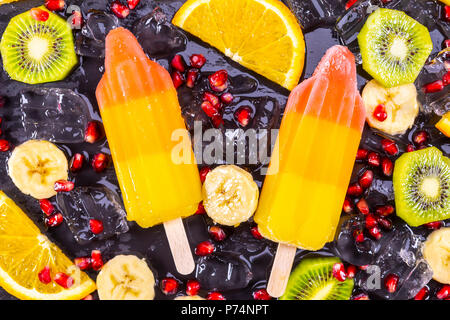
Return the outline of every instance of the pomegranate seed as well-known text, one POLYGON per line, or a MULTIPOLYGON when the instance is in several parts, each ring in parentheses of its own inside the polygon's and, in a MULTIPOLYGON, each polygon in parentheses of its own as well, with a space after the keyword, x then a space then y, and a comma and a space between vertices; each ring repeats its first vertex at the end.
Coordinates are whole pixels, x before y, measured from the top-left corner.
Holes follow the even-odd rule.
POLYGON ((420 289, 418 293, 415 295, 414 300, 423 300, 427 298, 429 294, 429 290, 427 286, 424 286, 424 287, 420 289))
POLYGON ((252 110, 251 108, 247 106, 242 106, 244 107, 240 107, 235 113, 235 117, 241 126, 246 127, 250 121, 252 110))
POLYGON ((378 227, 374 227, 369 229, 369 233, 374 239, 379 240, 382 236, 380 229, 378 227))
POLYGON ((195 86, 195 82, 196 82, 199 76, 199 72, 198 69, 192 68, 188 71, 186 79, 186 86, 190 88, 192 88, 195 86))
POLYGON ((443 77, 442 79, 443 81, 444 86, 446 86, 450 84, 450 71, 448 71, 443 77))
POLYGON ((51 276, 50 266, 46 266, 38 273, 38 277, 41 283, 48 284, 52 281, 51 276))
POLYGON ((333 265, 332 272, 333 276, 339 281, 341 282, 345 281, 347 276, 345 270, 343 263, 336 263, 333 265))
POLYGON ((3 108, 6 103, 6 101, 5 97, 1 96, 0 97, 0 108, 3 108))
POLYGON ((206 166, 207 167, 203 167, 200 171, 200 179, 202 184, 203 184, 205 180, 207 175, 211 170, 210 168, 206 166))
POLYGON ((345 8, 347 11, 352 5, 353 7, 353 4, 358 0, 350 0, 346 3, 345 8))
POLYGON ((386 107, 382 104, 380 104, 374 109, 373 113, 373 117, 379 121, 382 122, 386 120, 387 118, 387 114, 385 108, 386 107))
POLYGON ((250 230, 251 233, 255 239, 259 240, 263 239, 263 237, 259 231, 258 226, 253 226, 250 230))
POLYGON ((427 142, 428 138, 428 133, 425 131, 419 131, 419 132, 415 134, 413 140, 415 144, 419 146, 423 145, 427 142))
POLYGON ((127 0, 127 2, 129 9, 133 10, 134 9, 135 9, 138 4, 139 4, 140 0, 127 0))
POLYGON ((352 300, 370 300, 368 295, 363 293, 362 293, 360 294, 359 294, 353 297, 352 300))
POLYGON ((397 289, 399 278, 396 274, 390 274, 385 278, 384 283, 386 288, 389 293, 394 293, 397 289))
POLYGON ((362 188, 359 184, 360 183, 353 183, 348 187, 347 194, 350 196, 359 196, 363 193, 363 189, 362 188))
POLYGON ((438 80, 431 83, 427 84, 423 87, 423 91, 426 93, 433 93, 442 91, 444 87, 444 84, 442 80, 438 80))
POLYGON ((98 153, 94 155, 92 162, 92 166, 95 171, 99 173, 105 170, 107 167, 109 163, 109 156, 103 153, 98 153))
POLYGON ((91 258, 89 257, 80 257, 74 259, 74 264, 79 268, 82 270, 86 270, 90 268, 91 268, 92 264, 91 258))
POLYGON ((260 289, 254 292, 253 291, 253 296, 254 300, 271 300, 272 298, 268 293, 266 289, 260 289))
POLYGON ((93 296, 89 294, 90 295, 88 295, 85 297, 80 300, 94 300, 93 296))
POLYGON ((214 252, 215 248, 213 244, 209 241, 205 241, 198 244, 195 250, 195 254, 201 256, 206 256, 214 252))
POLYGON ((374 215, 370 214, 368 214, 365 219, 365 225, 367 229, 369 229, 377 226, 378 224, 377 220, 374 215))
POLYGON ((91 263, 92 269, 96 271, 100 270, 103 266, 104 265, 101 253, 99 250, 93 250, 91 253, 91 263))
POLYGON ((386 206, 381 206, 376 209, 376 214, 384 217, 388 216, 394 212, 394 207, 391 205, 384 205, 386 206))
POLYGON ((391 230, 393 225, 392 221, 390 219, 381 217, 378 217, 377 220, 378 224, 385 230, 391 230))
POLYGON ((197 295, 200 289, 200 283, 196 280, 188 280, 186 286, 186 294, 189 296, 193 296, 197 295))
POLYGON ((184 76, 178 71, 174 71, 171 76, 175 89, 179 88, 185 81, 184 76))
POLYGON ((118 1, 113 1, 111 4, 111 9, 114 14, 119 18, 122 19, 126 18, 129 14, 130 12, 129 8, 118 1))
POLYGON ((186 69, 186 64, 182 56, 177 54, 178 55, 175 55, 171 62, 171 66, 176 70, 180 72, 184 72, 186 69))
POLYGON ((190 63, 192 67, 197 68, 199 69, 203 67, 203 66, 206 62, 206 58, 201 54, 194 54, 190 56, 190 63))
POLYGON ((450 39, 448 39, 444 41, 444 45, 446 48, 450 47, 450 39))
POLYGON ((77 153, 73 155, 70 161, 69 168, 70 166, 70 171, 74 173, 79 171, 82 167, 84 162, 84 157, 82 154, 78 153, 77 153))
POLYGON ((219 70, 213 74, 208 77, 210 86, 213 91, 220 92, 224 91, 228 86, 228 72, 225 70, 219 70))
POLYGON ((224 124, 224 122, 222 116, 219 114, 216 115, 211 118, 211 119, 215 127, 216 128, 217 128, 224 124))
POLYGON ((72 28, 75 29, 81 29, 81 27, 83 23, 83 19, 82 15, 80 11, 74 11, 71 23, 72 23, 72 28))
POLYGON ((351 201, 348 197, 346 197, 343 204, 343 211, 346 213, 351 213, 353 210, 353 205, 351 201))
POLYGON ((94 219, 90 219, 89 223, 91 232, 95 234, 99 234, 99 233, 103 232, 104 228, 103 223, 101 220, 94 219))
POLYGON ((42 211, 43 211, 46 216, 49 216, 53 214, 55 210, 55 208, 51 202, 47 199, 43 199, 39 200, 40 207, 42 211))
POLYGON ((360 230, 358 230, 354 232, 353 235, 354 238, 357 243, 361 243, 364 242, 365 238, 363 232, 360 230))
POLYGON ((5 152, 9 150, 10 150, 10 144, 7 140, 1 139, 0 140, 0 150, 1 152, 5 152))
POLYGON ((367 201, 364 199, 360 199, 357 203, 356 205, 359 211, 364 215, 368 215, 370 211, 367 201))
POLYGON ((104 132, 103 125, 98 121, 90 121, 88 124, 86 129, 84 138, 85 142, 91 143, 92 144, 98 141, 104 137, 104 132))
POLYGON ((450 296, 450 285, 445 285, 436 293, 436 297, 441 300, 448 299, 450 296))
POLYGON ((226 300, 224 296, 221 293, 217 292, 212 292, 208 293, 208 294, 206 298, 208 300, 226 300))
POLYGON ((31 14, 32 18, 38 21, 44 22, 48 20, 49 16, 49 12, 39 8, 32 8, 30 11, 30 16, 31 14))
POLYGON ((64 9, 65 5, 65 1, 63 0, 46 0, 45 3, 46 8, 51 11, 60 11, 64 9))
POLYGON ((444 16, 447 21, 450 22, 450 6, 448 5, 446 5, 444 11, 444 16))
POLYGON ((369 266, 370 265, 361 265, 363 266, 359 266, 359 269, 364 271, 365 269, 366 271, 369 266))
POLYGON ((74 282, 73 278, 64 273, 60 272, 59 272, 55 274, 54 280, 57 284, 66 289, 70 288, 74 283, 74 282))
POLYGON ((169 277, 165 278, 161 281, 161 289, 163 293, 167 295, 171 295, 176 293, 178 288, 178 281, 173 278, 169 277))
POLYGON ((347 273, 346 271, 347 278, 352 279, 355 277, 357 270, 356 266, 352 265, 349 265, 347 268, 347 273))
POLYGON ((358 149, 356 157, 356 160, 363 160, 367 159, 368 153, 369 153, 368 150, 360 148, 361 149, 358 149))
POLYGON ((211 118, 218 115, 218 109, 213 106, 209 101, 203 101, 203 103, 201 105, 202 110, 206 113, 207 116, 211 118))
POLYGON ((63 221, 64 220, 62 215, 61 213, 57 213, 50 216, 45 219, 45 222, 48 227, 55 227, 60 225, 63 221))
POLYGON ((198 206, 197 211, 194 213, 198 215, 201 214, 205 214, 206 212, 205 208, 204 207, 202 202, 200 202, 198 206))
POLYGON ((442 221, 434 221, 436 222, 431 222, 424 224, 425 227, 431 230, 436 230, 441 228, 443 224, 442 221))
POLYGON ((206 101, 208 101, 216 110, 220 109, 220 103, 219 99, 215 94, 208 92, 204 92, 203 96, 203 100, 206 101))
POLYGON ((223 103, 227 104, 231 104, 234 99, 234 96, 230 93, 227 92, 227 93, 222 94, 220 98, 223 103))
POLYGON ((416 150, 413 144, 408 144, 406 150, 408 152, 412 152, 416 150))
POLYGON ((393 163, 390 159, 386 158, 383 158, 381 164, 382 170, 384 175, 389 177, 392 175, 393 171, 393 163))
POLYGON ((378 153, 374 152, 370 152, 368 155, 368 159, 367 160, 369 165, 373 167, 376 167, 380 166, 380 155, 378 153))
POLYGON ((209 229, 209 233, 212 238, 216 241, 222 241, 226 238, 226 234, 222 228, 218 226, 211 226, 209 229))
POLYGON ((381 142, 382 146, 386 153, 390 155, 394 155, 398 154, 399 151, 397 146, 395 142, 389 139, 383 139, 381 142))
POLYGON ((366 189, 370 187, 372 183, 374 175, 373 171, 371 170, 366 170, 361 176, 359 180, 359 183, 362 188, 366 189))

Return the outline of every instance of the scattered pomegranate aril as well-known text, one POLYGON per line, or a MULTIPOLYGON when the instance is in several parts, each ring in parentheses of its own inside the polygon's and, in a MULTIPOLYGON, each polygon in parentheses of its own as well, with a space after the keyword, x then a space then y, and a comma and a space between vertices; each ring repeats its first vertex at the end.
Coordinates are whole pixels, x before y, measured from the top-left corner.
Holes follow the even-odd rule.
POLYGON ((74 282, 73 278, 64 273, 60 272, 59 272, 55 274, 54 280, 57 284, 66 289, 70 288, 74 283, 74 282))
POLYGON ((81 27, 83 23, 83 17, 80 11, 74 11, 72 15, 72 19, 71 22, 72 26, 70 26, 74 29, 81 29, 81 27))
POLYGON ((253 296, 254 300, 271 300, 272 298, 269 294, 266 289, 260 289, 254 292, 253 291, 253 296))
POLYGON ((423 91, 426 93, 434 93, 442 91, 444 87, 444 84, 442 80, 438 80, 431 83, 427 84, 423 87, 423 91))
POLYGON ((92 266, 92 262, 90 257, 80 257, 74 259, 74 264, 81 270, 86 270, 91 268, 92 266))
POLYGON ((365 271, 363 270, 367 270, 369 266, 370 265, 363 265, 358 267, 360 268, 358 269, 365 271))
POLYGON ((370 152, 368 155, 367 160, 369 165, 373 167, 377 167, 380 166, 381 159, 379 154, 375 152, 370 152))
POLYGON ((436 293, 436 297, 441 300, 447 300, 450 296, 450 285, 445 285, 436 293))
POLYGON ((100 251, 98 250, 93 250, 91 253, 91 266, 93 270, 98 271, 102 268, 104 264, 102 256, 100 251))
POLYGON ((188 72, 186 78, 186 86, 190 88, 193 88, 195 85, 195 83, 199 77, 199 70, 194 68, 190 68, 188 72))
POLYGON ((429 294, 429 290, 427 286, 424 286, 424 287, 420 289, 418 293, 415 295, 414 300, 423 300, 427 298, 429 294))
POLYGON ((446 39, 444 42, 444 44, 445 48, 449 48, 450 46, 450 39, 446 39))
POLYGON ((373 117, 379 121, 382 122, 386 120, 387 118, 387 113, 384 105, 380 104, 374 109, 373 113, 373 117))
POLYGON ((366 189, 370 187, 373 181, 374 175, 373 171, 371 170, 366 170, 361 176, 359 179, 359 183, 362 188, 366 189))
POLYGON ((172 72, 171 76, 175 89, 178 89, 185 81, 183 74, 178 71, 173 71, 175 72, 172 72))
POLYGON ((342 264, 344 263, 336 263, 333 265, 332 272, 333 276, 339 281, 341 282, 345 281, 347 277, 344 265, 342 264))
POLYGON ((376 214, 382 216, 386 217, 387 216, 391 215, 394 211, 394 207, 391 205, 386 205, 384 206, 379 206, 376 210, 376 214))
POLYGON ((255 226, 251 227, 250 231, 252 235, 255 239, 259 240, 263 239, 263 237, 259 231, 258 226, 255 226))
POLYGON ((83 165, 85 156, 81 155, 83 154, 77 153, 72 156, 72 157, 69 164, 70 171, 73 173, 80 171, 83 165))
POLYGON ((390 219, 382 217, 378 217, 377 220, 378 223, 383 229, 388 231, 392 229, 393 225, 392 221, 390 219))
POLYGON ((429 137, 427 132, 422 130, 416 133, 413 138, 414 143, 419 146, 423 145, 427 142, 428 138, 429 137))
POLYGON ((393 167, 394 167, 393 163, 390 159, 386 158, 383 158, 381 163, 381 167, 384 175, 388 177, 389 177, 392 175, 393 171, 393 167))
POLYGON ((226 238, 226 234, 224 230, 221 227, 217 226, 211 226, 209 229, 209 233, 212 238, 216 241, 222 241, 226 238))
POLYGON ((368 229, 369 233, 374 239, 379 240, 382 236, 380 229, 378 227, 375 227, 368 229))
POLYGON ((96 154, 95 154, 91 163, 94 170, 98 173, 99 173, 105 170, 107 167, 109 163, 109 156, 103 153, 98 153, 96 154))
POLYGON ((412 152, 416 150, 413 144, 408 144, 406 148, 407 153, 408 152, 412 152))
POLYGON ((353 297, 352 300, 370 300, 368 295, 364 293, 360 293, 362 294, 359 294, 353 297))
POLYGON ((54 227, 58 226, 62 223, 64 219, 61 213, 57 213, 55 214, 48 216, 50 217, 45 218, 45 224, 49 227, 54 227))
POLYGON ((218 109, 213 106, 209 101, 203 101, 201 105, 202 110, 206 113, 207 116, 211 118, 217 115, 218 115, 218 109))
POLYGON ((223 92, 228 86, 228 72, 225 70, 219 70, 213 74, 208 77, 209 83, 212 90, 218 92, 223 92))
POLYGON ((450 22, 450 6, 448 5, 446 5, 444 9, 444 17, 447 22, 450 22))
POLYGON ((220 126, 224 124, 224 122, 222 116, 219 114, 216 115, 211 118, 213 124, 215 128, 219 128, 220 126))
POLYGON ((211 170, 208 166, 206 166, 201 169, 199 173, 200 173, 200 179, 202 184, 203 184, 205 180, 207 175, 211 170))
POLYGON ((64 9, 65 5, 65 1, 63 0, 46 0, 45 3, 46 8, 51 11, 60 11, 64 9))
POLYGON ((346 213, 351 213, 353 210, 353 205, 351 201, 348 197, 346 197, 343 204, 343 208, 342 210, 346 213))
POLYGON ((352 6, 353 6, 354 2, 355 4, 357 0, 351 0, 347 1, 347 2, 345 6, 346 11, 347 10, 352 6))
POLYGON ((45 284, 49 284, 52 281, 51 276, 50 266, 46 266, 38 273, 38 277, 41 283, 45 284))
POLYGON ((383 139, 381 142, 382 146, 386 153, 393 156, 393 155, 397 155, 399 151, 398 147, 394 141, 389 139, 383 139))
POLYGON ((220 109, 220 102, 218 97, 214 94, 210 92, 204 92, 203 96, 203 100, 206 101, 208 101, 216 110, 220 109))
POLYGON ((98 121, 93 120, 89 122, 85 131, 85 135, 84 138, 85 142, 91 143, 92 144, 98 141, 104 137, 104 130, 102 124, 98 121))
POLYGON ((191 54, 189 61, 190 59, 190 65, 195 68, 201 69, 203 66, 206 62, 206 58, 201 54, 193 54, 192 56, 191 54))
POLYGON ((208 294, 206 298, 208 300, 226 300, 224 296, 221 293, 217 292, 212 292, 208 293, 208 294))
POLYGON ((50 216, 55 212, 55 208, 51 202, 47 199, 42 199, 40 200, 39 201, 40 207, 42 211, 43 211, 46 216, 50 216))
POLYGON ((10 144, 7 140, 1 139, 0 140, 0 150, 1 152, 5 152, 10 150, 10 144))
POLYGON ((198 244, 195 250, 195 254, 199 256, 206 256, 214 252, 215 248, 213 244, 209 241, 205 241, 198 244))
POLYGON ((34 20, 35 19, 37 21, 44 22, 48 20, 49 16, 49 12, 39 8, 33 8, 30 10, 30 14, 34 20))
POLYGON ((126 18, 129 14, 130 12, 129 8, 118 1, 113 1, 111 4, 111 10, 118 18, 122 19, 126 18))
POLYGON ((347 277, 347 278, 352 279, 355 277, 358 269, 353 265, 349 265, 347 268, 347 273, 346 271, 347 277))
POLYGON ((161 288, 162 292, 166 295, 171 295, 176 293, 178 288, 178 282, 176 279, 169 277, 165 278, 161 281, 161 288))
POLYGON ((371 214, 368 214, 365 219, 365 225, 367 229, 369 229, 378 226, 378 222, 375 216, 371 214))
POLYGON ((359 211, 364 215, 368 215, 370 211, 367 201, 363 198, 359 200, 356 205, 359 211))
POLYGON ((385 278, 384 282, 386 290, 390 293, 394 293, 397 289, 399 278, 396 274, 390 274, 385 278))
POLYGON ((186 294, 189 296, 193 296, 197 295, 200 289, 200 283, 196 280, 188 280, 186 286, 186 294))
POLYGON ((90 219, 89 222, 91 232, 95 234, 100 234, 104 229, 103 222, 100 220, 94 219, 90 219))
POLYGON ((450 71, 448 71, 443 77, 442 79, 443 81, 444 86, 446 86, 450 84, 450 71))
POLYGON ((356 157, 356 160, 366 160, 368 156, 369 152, 368 150, 360 148, 361 149, 358 149, 356 157))
POLYGON ((205 214, 206 212, 206 211, 203 205, 203 202, 200 202, 198 206, 197 211, 195 213, 196 215, 205 214))
POLYGON ((231 104, 233 102, 234 98, 234 97, 231 93, 227 92, 227 93, 222 94, 220 98, 223 103, 227 104, 231 104))
POLYGON ((132 10, 136 8, 136 7, 140 2, 140 0, 127 0, 127 4, 129 8, 130 9, 132 10))
POLYGON ((353 236, 355 240, 357 243, 361 243, 364 242, 365 239, 364 234, 361 230, 357 230, 353 232, 353 236))
POLYGON ((435 230, 439 229, 443 226, 443 222, 441 221, 434 221, 436 222, 431 222, 424 224, 425 227, 431 230, 435 230))
POLYGON ((358 184, 360 183, 353 183, 348 187, 347 194, 350 196, 358 196, 362 195, 363 191, 362 187, 358 184))
POLYGON ((240 107, 235 113, 235 118, 241 126, 245 127, 249 124, 251 117, 252 110, 251 108, 247 106, 242 106, 244 107, 240 107))

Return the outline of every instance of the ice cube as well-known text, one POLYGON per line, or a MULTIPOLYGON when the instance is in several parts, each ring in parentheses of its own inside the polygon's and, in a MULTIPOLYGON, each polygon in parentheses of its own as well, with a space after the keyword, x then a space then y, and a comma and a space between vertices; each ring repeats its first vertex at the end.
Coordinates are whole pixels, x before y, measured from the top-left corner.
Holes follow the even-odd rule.
POLYGON ((97 41, 93 39, 86 37, 80 33, 76 36, 75 43, 75 50, 77 54, 86 57, 102 59, 105 57, 105 43, 97 41))
POLYGON ((77 242, 84 244, 96 239, 103 240, 119 234, 126 233, 129 229, 126 218, 126 213, 123 208, 120 197, 115 192, 104 186, 91 186, 87 187, 78 187, 70 192, 57 193, 57 203, 63 214, 64 218, 77 242), (95 235, 90 229, 90 219, 100 220, 103 224, 103 232, 95 235))
POLYGON ((109 32, 114 29, 120 26, 119 20, 116 16, 102 12, 95 12, 90 15, 82 29, 82 34, 87 37, 98 41, 104 43, 106 37, 109 32))
POLYGON ((81 5, 81 10, 84 15, 87 16, 93 12, 106 11, 108 6, 109 2, 108 0, 84 0, 81 5))
POLYGON ((133 27, 133 32, 146 53, 151 57, 158 58, 165 57, 173 55, 177 52, 182 51, 186 48, 187 39, 185 35, 168 21, 167 18, 160 8, 156 8, 153 12, 140 19, 133 27))
POLYGON ((336 20, 336 18, 343 14, 345 10, 345 1, 341 0, 311 0, 307 1, 301 0, 287 0, 286 2, 291 10, 297 18, 302 27, 306 30, 312 29, 320 24, 328 23, 336 20))
POLYGON ((57 143, 76 143, 83 142, 85 129, 91 118, 88 99, 69 89, 55 88, 41 88, 36 88, 24 89, 20 94, 20 110, 22 117, 22 124, 24 132, 21 138, 24 140, 33 139, 42 139, 57 143))
POLYGON ((196 272, 196 277, 200 283, 203 289, 210 290, 219 289, 222 291, 236 290, 245 288, 253 278, 253 276, 247 264, 238 255, 231 252, 223 252, 222 252, 200 258, 197 263, 196 272))

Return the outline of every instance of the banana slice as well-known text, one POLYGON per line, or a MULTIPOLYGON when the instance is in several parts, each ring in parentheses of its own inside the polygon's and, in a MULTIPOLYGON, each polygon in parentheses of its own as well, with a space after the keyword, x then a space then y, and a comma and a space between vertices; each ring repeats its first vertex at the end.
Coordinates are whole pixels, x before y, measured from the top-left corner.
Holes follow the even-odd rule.
POLYGON ((197 295, 193 295, 195 296, 179 296, 174 299, 175 300, 207 300, 197 295))
POLYGON ((108 261, 101 270, 97 278, 97 289, 100 300, 153 300, 155 295, 154 287, 155 283, 154 275, 148 266, 146 262, 133 255, 119 255, 108 261))
POLYGON ((209 172, 203 185, 203 205, 208 215, 216 222, 223 225, 232 226, 236 225, 249 219, 255 211, 258 203, 259 191, 257 186, 253 179, 252 175, 246 171, 234 165, 222 165, 209 172))
POLYGON ((67 180, 68 176, 68 163, 65 154, 55 145, 47 141, 41 140, 29 140, 14 149, 8 161, 8 173, 14 183, 23 193, 31 196, 37 199, 45 199, 56 195, 54 188, 54 183, 58 180, 67 180))
POLYGON ((375 80, 371 80, 365 87, 362 93, 362 97, 367 113, 367 121, 370 126, 391 135, 402 134, 412 126, 419 111, 419 104, 417 98, 417 91, 414 84, 408 84, 390 88, 386 88, 381 85, 375 80), (380 121, 374 117, 374 109, 380 105, 384 105, 387 117, 384 121, 380 121))
POLYGON ((450 284, 450 227, 445 227, 447 228, 442 228, 435 231, 430 234, 424 244, 423 251, 423 255, 425 259, 430 266, 433 272, 433 279, 441 283, 446 284, 450 284))

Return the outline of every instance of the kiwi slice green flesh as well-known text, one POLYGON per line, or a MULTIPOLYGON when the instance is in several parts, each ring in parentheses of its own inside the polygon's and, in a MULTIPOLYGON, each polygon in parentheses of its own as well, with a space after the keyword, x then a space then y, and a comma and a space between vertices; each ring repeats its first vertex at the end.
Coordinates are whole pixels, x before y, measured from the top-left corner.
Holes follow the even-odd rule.
POLYGON ((393 175, 393 183, 397 215, 403 219, 410 226, 418 226, 426 223, 443 220, 450 218, 450 159, 444 156, 440 150, 434 147, 430 147, 422 150, 406 153, 396 160, 393 175))
POLYGON ((427 28, 401 11, 389 9, 379 9, 370 15, 358 36, 358 40, 363 62, 363 68, 383 86, 388 88, 405 84, 413 83, 417 77, 431 52, 433 48, 431 37, 427 28))
MULTIPOLYGON (((36 21, 31 15, 29 10, 12 18, 7 27, 2 37, 0 44, 0 49, 3 61, 4 68, 12 79, 30 84, 34 84, 57 81, 64 79, 77 63, 77 57, 75 53, 73 35, 70 25, 62 18, 55 14, 50 12, 48 20, 44 22, 36 21)), ((44 6, 39 8, 46 10, 44 6)))
POLYGON ((348 300, 351 296, 354 285, 353 279, 348 279, 342 282, 338 281, 332 274, 333 264, 341 262, 339 258, 331 257, 315 257, 311 258, 304 258, 295 269, 290 276, 285 293, 279 300, 348 300))

